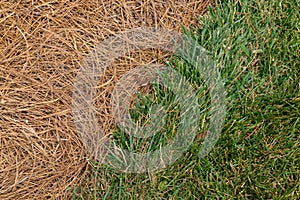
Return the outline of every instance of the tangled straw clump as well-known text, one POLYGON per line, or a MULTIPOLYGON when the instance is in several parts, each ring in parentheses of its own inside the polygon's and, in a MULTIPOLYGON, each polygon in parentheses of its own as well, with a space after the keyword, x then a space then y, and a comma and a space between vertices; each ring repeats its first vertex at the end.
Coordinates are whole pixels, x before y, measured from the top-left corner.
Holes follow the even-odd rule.
MULTIPOLYGON (((195 24, 197 17, 203 13, 210 1, 154 1, 92 1, 78 0, 70 2, 65 0, 37 1, 26 0, 18 1, 1 0, 0 5, 0 146, 0 199, 44 199, 49 198, 70 199, 72 187, 79 183, 88 172, 88 158, 73 122, 71 105, 74 79, 83 59, 106 37, 125 30, 138 27, 159 27, 180 30, 180 25, 187 26, 195 24)), ((115 82, 127 71, 139 65, 160 60, 167 54, 163 52, 150 50, 146 52, 138 52, 130 53, 117 61, 107 70, 101 81, 98 95, 96 100, 98 108, 104 112, 99 112, 99 120, 105 127, 109 119, 109 95, 112 91, 115 82)))

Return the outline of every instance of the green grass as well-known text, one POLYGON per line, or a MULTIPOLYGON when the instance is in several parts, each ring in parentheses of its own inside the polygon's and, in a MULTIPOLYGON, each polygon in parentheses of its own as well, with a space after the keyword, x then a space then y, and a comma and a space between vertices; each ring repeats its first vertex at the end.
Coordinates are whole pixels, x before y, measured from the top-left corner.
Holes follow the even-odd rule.
MULTIPOLYGON (((300 2, 296 0, 271 0, 267 1, 259 0, 231 1, 216 2, 215 7, 211 8, 209 14, 199 19, 200 28, 190 30, 198 42, 209 51, 216 62, 226 86, 227 96, 227 115, 222 135, 214 149, 207 157, 199 159, 197 155, 203 139, 196 138, 194 143, 183 157, 167 168, 156 173, 132 174, 117 172, 109 167, 92 162, 91 178, 94 184, 84 187, 77 187, 73 189, 74 199, 300 199, 300 84, 299 47, 300 41, 299 18, 300 2)), ((141 96, 131 114, 136 121, 149 111, 149 105, 155 101, 159 102, 175 94, 165 95, 164 88, 154 88, 150 97, 141 96)), ((146 141, 151 143, 142 151, 155 149, 172 137, 172 130, 177 128, 176 113, 167 118, 166 134, 159 134, 146 141)), ((175 64, 175 68, 185 75, 194 82, 194 86, 201 90, 201 79, 197 80, 195 74, 179 59, 174 59, 171 63, 175 64)), ((139 141, 119 131, 115 135, 115 139, 122 148, 132 149, 134 145, 141 145, 143 141, 139 141)), ((202 105, 208 106, 209 98, 202 105)), ((204 130, 208 127, 204 124, 200 129, 204 130)), ((204 90, 198 93, 203 96, 204 90)), ((204 116, 201 121, 210 117, 204 116)))

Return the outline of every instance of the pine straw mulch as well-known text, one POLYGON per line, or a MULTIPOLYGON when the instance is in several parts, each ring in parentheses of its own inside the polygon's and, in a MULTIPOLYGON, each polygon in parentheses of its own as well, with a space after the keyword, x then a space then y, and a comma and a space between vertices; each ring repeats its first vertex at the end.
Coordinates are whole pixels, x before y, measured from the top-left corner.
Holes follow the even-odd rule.
MULTIPOLYGON (((8 0, 1 0, 0 5, 0 143, 0 199, 46 199, 51 198, 70 199, 72 187, 79 184, 88 171, 88 160, 89 156, 85 153, 83 145, 73 123, 71 104, 74 79, 82 61, 89 52, 106 37, 131 28, 147 26, 154 27, 161 27, 180 30, 180 25, 188 26, 194 25, 198 16, 204 13, 206 6, 212 2, 208 0, 192 1, 178 1, 172 0, 164 2, 154 0, 140 1, 94 1, 76 0, 71 2, 64 0, 24 0, 20 1, 8 0)), ((108 97, 119 77, 134 67, 159 60, 165 57, 165 53, 159 51, 130 53, 112 64, 99 84, 111 81, 100 89, 96 107, 104 110, 99 114, 99 120, 105 125, 110 119, 110 114, 106 112, 110 101, 108 97)))

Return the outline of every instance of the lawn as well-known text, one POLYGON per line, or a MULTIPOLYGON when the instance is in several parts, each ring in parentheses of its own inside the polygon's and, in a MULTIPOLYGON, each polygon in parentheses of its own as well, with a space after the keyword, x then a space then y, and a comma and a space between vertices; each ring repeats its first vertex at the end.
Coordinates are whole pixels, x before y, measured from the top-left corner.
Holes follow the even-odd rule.
MULTIPOLYGON (((299 80, 300 74, 299 58, 300 54, 300 22, 300 2, 296 0, 268 1, 260 0, 230 1, 217 1, 210 9, 208 14, 200 17, 197 26, 188 28, 185 33, 193 36, 199 44, 209 51, 221 74, 226 90, 227 113, 222 134, 213 150, 205 158, 199 158, 198 153, 204 137, 196 137, 194 143, 185 154, 170 166, 157 172, 134 174, 118 172, 108 166, 102 165, 94 161, 90 161, 91 166, 90 175, 85 178, 87 183, 73 188, 73 199, 300 199, 300 193, 300 84, 299 80)), ((179 123, 176 117, 176 111, 167 120, 166 132, 152 137, 147 147, 145 141, 135 140, 118 130, 113 136, 121 147, 130 149, 134 146, 148 150, 153 150, 172 138, 172 130, 179 123)), ((162 88, 154 86, 148 95, 138 96, 131 114, 137 120, 149 111, 149 105, 155 100, 160 102, 167 98, 172 99, 172 94, 162 88)), ((205 88, 200 94, 207 95, 206 90, 200 75, 180 58, 175 57, 167 63, 189 79, 197 89, 205 88)), ((200 122, 205 122, 209 117, 209 111, 205 111, 200 122)), ((209 96, 203 104, 203 108, 209 107, 209 96)), ((207 125, 202 123, 201 129, 205 132, 207 125)))

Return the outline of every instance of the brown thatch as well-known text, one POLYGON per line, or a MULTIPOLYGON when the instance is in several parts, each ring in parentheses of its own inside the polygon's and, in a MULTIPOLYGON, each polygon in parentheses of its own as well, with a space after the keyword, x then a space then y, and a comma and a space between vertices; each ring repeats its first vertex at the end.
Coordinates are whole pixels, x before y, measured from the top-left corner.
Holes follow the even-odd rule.
MULTIPOLYGON (((210 2, 205 0, 195 1, 186 0, 182 1, 158 1, 154 0, 140 1, 95 1, 77 0, 73 1, 47 0, 24 0, 20 1, 10 0, 1 0, 0 5, 0 164, 0 199, 41 199, 52 198, 69 199, 73 185, 79 184, 82 179, 86 174, 88 169, 87 158, 83 145, 73 123, 71 105, 74 79, 82 61, 89 52, 106 37, 131 28, 147 26, 154 27, 160 27, 180 30, 180 25, 187 26, 194 25, 197 17, 203 13, 210 2)), ((115 83, 122 74, 136 66, 162 59, 167 54, 157 51, 130 53, 116 61, 105 73, 99 86, 106 82, 105 87, 99 88, 99 95, 97 101, 97 105, 100 110, 99 119, 106 127, 110 120, 109 107, 109 96, 115 83)))

